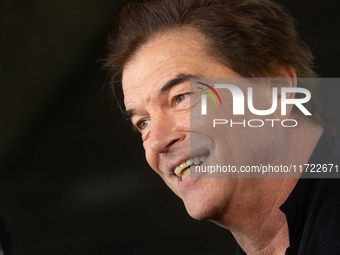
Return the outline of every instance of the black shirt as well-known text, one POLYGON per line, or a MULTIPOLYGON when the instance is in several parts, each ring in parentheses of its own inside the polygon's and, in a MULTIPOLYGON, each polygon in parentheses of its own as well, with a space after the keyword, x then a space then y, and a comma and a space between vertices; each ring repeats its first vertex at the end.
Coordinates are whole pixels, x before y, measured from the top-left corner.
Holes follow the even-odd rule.
POLYGON ((0 254, 2 254, 2 251, 4 255, 9 255, 11 252, 11 241, 9 235, 9 234, 6 227, 1 218, 0 219, 0 254))
MULTIPOLYGON (((340 179, 303 179, 304 175, 300 179, 290 195, 280 209, 286 215, 288 226, 290 247, 286 250, 286 255, 340 255, 340 179)), ((324 164, 335 164, 340 166, 340 142, 336 139, 332 137, 326 132, 324 132, 317 145, 309 161, 309 164, 313 163, 324 164)), ((241 255, 247 254, 238 246, 236 254, 241 255)))

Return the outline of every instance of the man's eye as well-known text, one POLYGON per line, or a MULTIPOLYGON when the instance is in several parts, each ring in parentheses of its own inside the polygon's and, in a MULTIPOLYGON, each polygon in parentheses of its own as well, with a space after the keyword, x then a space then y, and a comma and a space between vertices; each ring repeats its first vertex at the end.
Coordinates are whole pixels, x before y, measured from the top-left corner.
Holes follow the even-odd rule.
POLYGON ((187 98, 188 95, 186 94, 183 94, 179 95, 174 98, 174 102, 177 104, 181 103, 183 101, 187 98))
POLYGON ((148 126, 150 122, 150 120, 146 119, 142 120, 137 123, 137 126, 139 130, 143 130, 148 127, 148 126))

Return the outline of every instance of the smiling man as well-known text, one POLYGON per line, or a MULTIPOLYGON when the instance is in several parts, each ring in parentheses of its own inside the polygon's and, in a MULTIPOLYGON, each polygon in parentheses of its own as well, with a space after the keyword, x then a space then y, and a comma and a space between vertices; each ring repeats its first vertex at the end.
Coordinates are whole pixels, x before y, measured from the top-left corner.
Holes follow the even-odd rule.
MULTIPOLYGON (((233 127, 223 126, 213 129, 210 122, 198 122, 192 120, 201 110, 200 100, 202 93, 192 88, 190 83, 198 79, 219 78, 236 79, 277 77, 284 81, 282 87, 295 88, 300 85, 315 95, 315 84, 299 82, 297 78, 312 78, 316 76, 312 70, 312 56, 306 47, 299 39, 295 30, 293 18, 280 6, 267 0, 161 0, 128 5, 118 17, 116 27, 109 40, 109 53, 106 64, 112 75, 112 84, 122 83, 126 116, 141 133, 147 161, 151 167, 183 201, 188 212, 195 219, 211 221, 231 231, 239 245, 237 254, 340 254, 339 207, 339 184, 337 180, 291 178, 207 178, 191 175, 196 166, 221 165, 232 165, 239 169, 243 166, 274 165, 303 165, 307 163, 339 164, 340 143, 326 132, 326 122, 319 112, 317 99, 313 97, 305 106, 313 116, 306 116, 292 104, 286 105, 287 116, 282 116, 279 108, 271 113, 271 118, 280 122, 287 118, 298 121, 298 126, 291 128, 273 124, 254 129, 238 125, 233 127)), ((271 107, 272 86, 254 84, 254 94, 257 109, 267 109, 271 107)), ((218 90, 223 102, 226 116, 232 107, 232 100, 229 91, 218 90)), ((245 93, 249 85, 240 84, 238 88, 245 93)), ((288 99, 301 96, 289 90, 288 99)), ((281 103, 283 95, 278 92, 277 100, 281 103)), ((252 116, 248 111, 242 118, 246 119, 252 116)), ((210 119, 218 113, 210 111, 210 119)))

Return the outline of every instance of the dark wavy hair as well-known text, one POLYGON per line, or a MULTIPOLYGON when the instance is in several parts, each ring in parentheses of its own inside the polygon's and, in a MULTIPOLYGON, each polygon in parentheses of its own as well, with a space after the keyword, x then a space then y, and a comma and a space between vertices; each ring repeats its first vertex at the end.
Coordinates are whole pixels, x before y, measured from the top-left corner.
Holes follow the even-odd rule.
MULTIPOLYGON (((295 20, 283 7, 269 0, 154 0, 128 4, 116 18, 114 28, 107 41, 107 55, 104 66, 108 69, 111 76, 111 89, 115 92, 116 83, 120 85, 124 66, 140 48, 154 38, 158 33, 183 27, 191 27, 203 34, 207 40, 206 50, 216 59, 245 78, 275 77, 277 64, 286 64, 294 68, 298 78, 313 78, 317 76, 312 69, 313 65, 313 56, 306 44, 301 41, 295 27, 295 20)), ((326 122, 320 113, 317 92, 317 85, 308 83, 299 82, 298 86, 308 89, 313 97, 305 106, 313 114, 312 119, 322 125, 326 122)), ((296 97, 301 96, 297 93, 296 97)))

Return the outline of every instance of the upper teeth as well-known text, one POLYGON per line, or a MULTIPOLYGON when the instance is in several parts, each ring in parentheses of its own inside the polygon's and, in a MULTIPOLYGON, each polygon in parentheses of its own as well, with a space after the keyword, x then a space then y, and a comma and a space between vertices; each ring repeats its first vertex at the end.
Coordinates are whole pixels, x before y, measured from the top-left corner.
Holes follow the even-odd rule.
POLYGON ((196 156, 198 157, 191 158, 183 162, 174 168, 174 171, 177 176, 182 177, 182 179, 184 179, 189 176, 190 172, 189 173, 190 169, 189 168, 185 171, 183 171, 183 170, 192 165, 198 165, 202 162, 203 163, 206 159, 206 155, 202 155, 200 156, 196 156))

